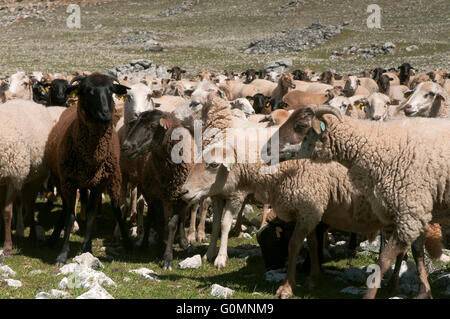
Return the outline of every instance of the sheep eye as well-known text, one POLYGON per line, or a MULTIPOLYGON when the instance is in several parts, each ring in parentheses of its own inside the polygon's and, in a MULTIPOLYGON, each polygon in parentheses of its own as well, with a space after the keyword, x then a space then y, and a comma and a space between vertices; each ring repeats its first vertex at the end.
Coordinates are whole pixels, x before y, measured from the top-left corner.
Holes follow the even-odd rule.
POLYGON ((219 167, 220 164, 219 163, 211 162, 213 163, 208 163, 207 166, 209 168, 215 169, 219 167))
POLYGON ((430 92, 427 94, 425 94, 425 97, 429 96, 430 97, 431 97, 435 96, 435 93, 434 92, 430 92))
POLYGON ((302 122, 298 122, 300 123, 296 123, 294 127, 294 130, 299 131, 300 131, 304 130, 308 128, 308 125, 302 122))

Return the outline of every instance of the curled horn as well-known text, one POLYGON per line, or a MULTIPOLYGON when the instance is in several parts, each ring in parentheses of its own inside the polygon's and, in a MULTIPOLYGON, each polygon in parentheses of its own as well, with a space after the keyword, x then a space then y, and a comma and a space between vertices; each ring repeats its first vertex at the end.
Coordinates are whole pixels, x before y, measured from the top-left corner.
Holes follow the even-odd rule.
POLYGON ((81 76, 77 76, 73 78, 70 82, 70 84, 71 86, 74 82, 78 82, 86 78, 88 76, 84 75, 79 75, 81 76))
POLYGON ((326 114, 331 114, 338 118, 341 121, 339 122, 343 122, 343 119, 340 110, 332 106, 326 105, 321 105, 317 107, 314 110, 316 117, 321 117, 326 114))

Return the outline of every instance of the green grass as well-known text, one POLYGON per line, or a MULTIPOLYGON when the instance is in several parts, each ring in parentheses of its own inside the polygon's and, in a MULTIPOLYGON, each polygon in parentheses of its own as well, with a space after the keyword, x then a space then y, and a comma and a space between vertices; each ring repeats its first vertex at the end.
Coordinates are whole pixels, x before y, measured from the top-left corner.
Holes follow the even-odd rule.
MULTIPOLYGON (((210 262, 204 262, 199 269, 178 269, 177 264, 192 255, 175 245, 173 271, 163 270, 160 255, 154 250, 139 251, 136 247, 133 252, 111 258, 102 247, 118 247, 111 236, 114 225, 112 213, 106 199, 103 205, 103 213, 98 216, 94 226, 93 255, 99 258, 105 267, 102 271, 114 281, 118 286, 105 288, 115 298, 211 298, 210 287, 215 283, 235 290, 232 298, 258 299, 265 298, 274 298, 280 283, 265 282, 265 269, 262 257, 229 258, 226 269, 217 270, 210 262), (128 271, 146 266, 156 272, 161 282, 145 279, 128 271), (123 281, 124 277, 132 278, 127 282, 123 281)), ((61 245, 54 249, 43 247, 35 248, 27 238, 20 240, 14 237, 14 256, 5 259, 5 264, 11 267, 16 273, 15 279, 21 280, 23 286, 17 289, 7 287, 5 283, 0 284, 0 299, 11 298, 33 298, 40 292, 58 288, 58 284, 64 275, 56 276, 58 269, 54 264, 61 245), (30 275, 30 271, 40 269, 43 273, 36 275, 30 275)), ((310 291, 305 285, 306 275, 298 269, 297 274, 297 284, 294 290, 295 298, 309 299, 326 298, 360 298, 357 296, 345 295, 338 292, 349 285, 334 281, 334 275, 325 273, 318 287, 310 291)), ((61 210, 59 204, 50 210, 46 204, 38 201, 36 212, 39 221, 46 231, 47 236, 51 235, 52 228, 61 210)), ((325 264, 326 269, 335 270, 342 270, 352 266, 365 266, 376 262, 377 254, 364 255, 358 254, 357 258, 332 261, 325 264)), ((81 253, 82 232, 70 235, 71 247, 68 262, 75 256, 81 253)), ((254 235, 252 239, 230 237, 229 246, 234 247, 244 244, 258 245, 254 235)), ((205 255, 208 246, 196 243, 196 254, 205 255)), ((74 298, 86 291, 81 289, 68 290, 74 298)), ((255 207, 255 213, 245 217, 249 219, 260 218, 260 210, 255 207)), ((393 295, 381 289, 376 297, 385 298, 393 295)), ((432 289, 435 298, 442 297, 442 291, 432 289)), ((28 234, 28 227, 25 232, 26 238, 28 234)), ((85 229, 81 222, 80 229, 85 229)))

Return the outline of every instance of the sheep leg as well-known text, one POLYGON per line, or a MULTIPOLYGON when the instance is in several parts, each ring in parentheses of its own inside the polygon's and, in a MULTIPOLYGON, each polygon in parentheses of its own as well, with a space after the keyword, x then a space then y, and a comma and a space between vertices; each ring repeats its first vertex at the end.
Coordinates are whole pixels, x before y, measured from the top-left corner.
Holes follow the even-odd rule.
POLYGON ((87 206, 88 200, 88 190, 86 189, 80 189, 79 194, 80 194, 79 199, 81 204, 80 211, 80 217, 82 221, 86 221, 87 216, 86 215, 87 206))
POLYGON ((130 219, 133 223, 135 221, 137 212, 137 202, 138 194, 137 187, 133 187, 131 190, 130 199, 130 214, 129 212, 130 219))
POLYGON ((239 237, 241 235, 242 231, 243 212, 243 209, 245 205, 244 203, 242 209, 239 213, 236 218, 236 223, 232 231, 232 234, 234 234, 239 237))
POLYGON ((4 197, 2 202, 0 199, 0 203, 4 202, 3 203, 3 210, 4 232, 4 239, 3 254, 6 256, 12 255, 13 246, 12 242, 11 231, 11 223, 13 211, 14 191, 12 185, 8 185, 4 191, 4 197))
POLYGON ((399 279, 399 274, 401 267, 402 261, 404 257, 404 255, 405 254, 401 253, 396 257, 395 266, 393 272, 391 276, 387 285, 387 290, 393 293, 393 292, 397 291, 399 279))
POLYGON ((216 254, 217 246, 217 242, 219 234, 221 224, 221 220, 223 209, 225 204, 224 200, 219 198, 214 197, 212 198, 213 214, 213 221, 211 237, 210 243, 206 255, 202 258, 212 262, 216 254))
MULTIPOLYGON (((377 264, 379 267, 379 274, 377 274, 379 282, 380 282, 384 275, 391 265, 394 259, 400 254, 406 253, 407 246, 399 241, 394 232, 391 236, 387 244, 381 254, 377 264)), ((368 289, 363 299, 374 299, 378 288, 376 284, 374 287, 368 289)))
POLYGON ((66 262, 70 248, 70 235, 73 224, 75 220, 75 211, 76 189, 72 192, 66 192, 63 196, 64 205, 66 209, 65 214, 65 225, 63 243, 62 249, 56 260, 56 265, 59 266, 64 265, 66 262))
POLYGON ((144 212, 145 204, 144 200, 142 196, 138 194, 139 198, 137 202, 137 207, 136 211, 137 215, 137 221, 136 219, 137 225, 137 231, 139 238, 141 237, 144 232, 144 221, 143 216, 144 212))
POLYGON ((170 220, 168 224, 168 238, 166 248, 164 254, 164 261, 163 268, 164 270, 169 269, 167 270, 172 270, 173 256, 173 246, 174 240, 178 225, 180 216, 178 214, 174 214, 170 220))
POLYGON ((263 207, 263 214, 261 223, 260 228, 260 229, 266 224, 267 216, 269 212, 269 205, 267 204, 266 203, 263 207))
MULTIPOLYGON (((295 287, 296 281, 296 262, 304 240, 309 232, 300 222, 296 222, 295 228, 288 245, 288 261, 287 274, 284 283, 277 289, 276 296, 282 299, 287 299, 293 296, 293 292, 292 287, 295 287)), ((312 226, 315 227, 316 225, 312 226)))
POLYGON ((417 271, 419 276, 420 281, 420 285, 419 294, 414 299, 432 299, 431 291, 429 283, 427 277, 427 273, 424 261, 424 248, 423 239, 424 235, 422 235, 412 243, 412 253, 417 267, 417 271))
POLYGON ((218 269, 225 268, 228 256, 227 255, 228 241, 228 237, 231 226, 233 219, 233 208, 231 204, 231 201, 227 201, 225 207, 225 211, 222 218, 221 225, 221 240, 220 245, 219 252, 215 260, 214 264, 218 269))
POLYGON ((67 207, 65 202, 63 199, 63 211, 60 213, 57 224, 56 224, 51 236, 50 237, 47 241, 47 246, 51 248, 55 247, 61 234, 61 232, 64 226, 64 222, 66 218, 67 211, 67 207))
POLYGON ((205 226, 206 218, 208 211, 208 206, 210 205, 211 201, 208 197, 208 199, 203 199, 201 207, 202 211, 198 227, 197 234, 197 241, 200 242, 205 242, 206 240, 205 226))
POLYGON ((180 212, 179 221, 178 231, 179 237, 179 244, 182 249, 187 249, 189 245, 189 243, 187 239, 186 238, 185 227, 184 229, 186 218, 186 213, 189 208, 183 202, 182 207, 183 207, 180 212))
MULTIPOLYGON (((120 232, 122 236, 124 247, 127 251, 132 251, 132 247, 133 247, 126 228, 125 222, 122 217, 122 213, 119 204, 118 196, 113 196, 113 194, 110 194, 112 207, 117 223, 118 221, 120 232)), ((99 202, 98 200, 98 205, 102 204, 101 203, 101 199, 99 202)))
POLYGON ((190 223, 187 239, 189 243, 193 244, 196 240, 196 224, 197 212, 199 208, 199 204, 192 206, 191 210, 190 223))
MULTIPOLYGON (((320 258, 318 252, 320 248, 317 233, 315 229, 308 235, 307 239, 310 257, 310 272, 309 276, 307 280, 307 285, 309 289, 313 289, 317 286, 321 276, 320 262, 320 258)), ((322 236, 323 239, 323 233, 322 236)))
POLYGON ((18 198, 15 203, 17 204, 16 219, 16 236, 20 238, 23 238, 24 236, 24 228, 25 230, 23 214, 24 206, 24 199, 22 198, 18 198))
POLYGON ((81 247, 83 253, 88 252, 92 252, 92 232, 93 224, 96 214, 96 209, 98 205, 98 202, 101 198, 101 194, 95 190, 90 192, 90 194, 86 212, 87 223, 86 224, 86 229, 83 242, 81 247))

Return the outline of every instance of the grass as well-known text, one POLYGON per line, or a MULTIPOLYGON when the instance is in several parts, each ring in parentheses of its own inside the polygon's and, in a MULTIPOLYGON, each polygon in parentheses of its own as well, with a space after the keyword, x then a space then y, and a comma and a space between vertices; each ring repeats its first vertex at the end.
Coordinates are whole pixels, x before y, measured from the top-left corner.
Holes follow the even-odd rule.
MULTIPOLYGON (((205 262, 197 269, 179 269, 177 266, 179 262, 193 255, 175 245, 173 271, 161 269, 162 262, 157 252, 153 250, 141 251, 135 248, 134 252, 110 258, 102 247, 118 247, 111 236, 114 227, 113 216, 108 203, 103 202, 103 213, 96 220, 93 243, 93 254, 100 259, 105 267, 102 271, 114 281, 118 286, 105 288, 115 299, 146 298, 213 298, 210 294, 210 288, 213 283, 232 288, 235 292, 231 298, 258 299, 274 298, 280 283, 265 282, 265 269, 262 257, 229 258, 226 268, 218 270, 211 263, 205 262), (128 271, 144 267, 154 270, 161 280, 160 282, 145 279, 128 271), (125 277, 129 277, 132 281, 124 281, 125 277)), ((58 288, 62 275, 56 276, 58 269, 54 264, 61 245, 56 249, 41 247, 37 248, 26 238, 20 240, 14 236, 14 257, 6 258, 4 263, 16 271, 15 279, 20 280, 24 286, 17 289, 11 288, 0 282, 0 299, 15 298, 33 298, 40 292, 58 288), (42 274, 31 275, 30 271, 40 269, 42 274)), ((327 298, 360 298, 357 296, 345 295, 338 292, 349 285, 334 280, 335 275, 325 273, 318 288, 310 290, 305 286, 306 276, 299 268, 297 274, 297 284, 294 290, 295 298, 308 299, 327 298)), ((377 254, 364 255, 359 253, 356 258, 331 261, 324 265, 327 270, 342 270, 352 266, 365 266, 376 262, 377 254)), ((61 210, 60 204, 49 210, 48 205, 38 201, 36 212, 39 221, 46 231, 47 236, 51 235, 52 228, 61 210)), ((81 253, 82 232, 71 234, 71 247, 68 263, 75 256, 81 253)), ((254 235, 252 239, 230 237, 229 246, 234 247, 244 244, 258 245, 254 235)), ((208 246, 198 243, 195 254, 205 254, 208 246)), ((67 290, 75 298, 86 291, 80 289, 67 290)), ((393 296, 381 288, 377 297, 382 298, 393 296)), ((255 207, 255 213, 247 216, 248 219, 258 218, 260 210, 255 207)), ((435 298, 443 297, 440 290, 432 289, 435 298)), ((80 231, 84 229, 80 222, 80 231)), ((25 235, 29 235, 27 229, 25 235)))
MULTIPOLYGON (((438 0, 431 2, 401 0, 394 2, 382 0, 376 2, 382 8, 381 29, 368 29, 366 25, 368 1, 344 0, 331 4, 320 1, 307 2, 281 16, 276 14, 279 7, 289 1, 277 0, 269 2, 263 0, 245 1, 230 0, 220 1, 202 1, 190 10, 178 15, 167 17, 156 16, 159 12, 178 5, 180 1, 157 0, 153 1, 136 0, 126 3, 116 0, 103 3, 92 1, 79 1, 81 8, 81 29, 69 29, 66 25, 66 5, 54 4, 55 12, 45 11, 46 22, 30 19, 8 26, 3 33, 0 48, 0 74, 8 74, 19 70, 55 72, 68 72, 78 69, 98 70, 104 72, 108 69, 136 59, 145 58, 166 66, 179 65, 186 69, 189 75, 194 75, 201 70, 222 71, 226 69, 243 70, 250 67, 259 68, 269 61, 281 58, 293 58, 294 67, 309 68, 316 70, 332 69, 343 72, 349 72, 371 67, 399 65, 406 59, 420 69, 449 68, 450 30, 446 12, 450 11, 450 3, 445 0, 438 0), (341 35, 322 45, 309 51, 280 54, 258 55, 244 54, 242 49, 252 42, 277 33, 285 29, 305 27, 315 21, 332 25, 342 24, 345 20, 349 22, 341 35), (358 44, 366 47, 372 43, 381 44, 389 40, 398 46, 395 56, 385 56, 372 59, 328 59, 332 50, 340 50, 345 46, 358 44), (163 52, 154 53, 144 52, 143 45, 112 45, 113 41, 131 35, 122 33, 122 28, 129 28, 133 31, 151 30, 162 34, 160 40, 165 48, 163 52), (404 46, 418 44, 419 50, 406 53, 404 46), (94 30, 97 25, 103 25, 98 31, 94 30)), ((4 9, 0 16, 6 14, 4 9)))

